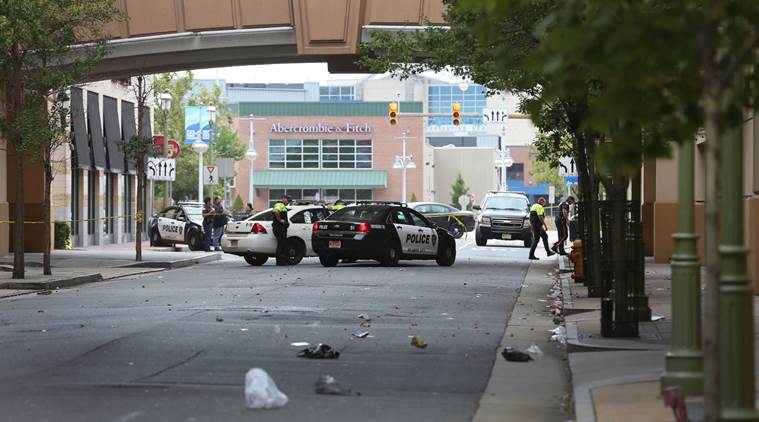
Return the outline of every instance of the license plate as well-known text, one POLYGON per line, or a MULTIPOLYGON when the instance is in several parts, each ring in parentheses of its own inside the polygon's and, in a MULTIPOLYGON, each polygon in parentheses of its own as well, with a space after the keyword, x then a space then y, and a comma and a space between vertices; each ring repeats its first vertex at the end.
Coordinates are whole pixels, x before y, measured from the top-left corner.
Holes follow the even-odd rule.
POLYGON ((231 240, 230 243, 231 241, 231 245, 232 247, 236 247, 238 246, 238 242, 240 241, 236 240, 231 240))
POLYGON ((510 234, 502 234, 501 237, 503 239, 511 239, 512 237, 512 235, 510 234))
POLYGON ((341 241, 329 241, 329 248, 335 249, 340 248, 341 248, 341 241))

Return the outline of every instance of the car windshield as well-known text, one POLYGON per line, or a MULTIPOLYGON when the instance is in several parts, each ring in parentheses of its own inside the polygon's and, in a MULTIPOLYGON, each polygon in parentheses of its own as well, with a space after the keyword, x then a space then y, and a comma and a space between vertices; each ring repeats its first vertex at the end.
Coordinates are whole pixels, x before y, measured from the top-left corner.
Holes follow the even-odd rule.
POLYGON ((348 207, 338 211, 331 215, 328 219, 335 221, 362 222, 373 223, 381 223, 386 212, 387 208, 382 207, 361 206, 357 207, 348 207))
POLYGON ((202 224, 203 217, 202 214, 202 208, 200 207, 190 207, 184 206, 184 210, 190 221, 200 224, 202 224))
POLYGON ((524 198, 509 196, 493 196, 486 199, 483 205, 482 209, 501 210, 528 211, 528 201, 524 198))

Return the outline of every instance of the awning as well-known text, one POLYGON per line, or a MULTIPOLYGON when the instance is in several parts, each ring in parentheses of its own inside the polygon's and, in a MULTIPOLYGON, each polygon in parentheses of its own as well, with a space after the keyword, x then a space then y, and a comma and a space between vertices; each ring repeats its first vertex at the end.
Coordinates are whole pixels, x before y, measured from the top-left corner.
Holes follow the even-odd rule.
POLYGON ((375 188, 387 188, 387 172, 380 170, 271 170, 269 171, 255 171, 253 175, 253 185, 257 188, 375 188))
POLYGON ((93 153, 93 164, 95 169, 103 171, 107 168, 105 149, 101 121, 99 97, 99 93, 87 91, 87 108, 88 126, 90 137, 90 143, 93 153))
POLYGON ((92 165, 91 152, 85 119, 85 113, 83 99, 83 91, 79 88, 71 88, 71 98, 70 102, 72 123, 74 136, 74 147, 75 151, 73 164, 76 169, 92 169, 92 165))
MULTIPOLYGON (((128 101, 121 100, 122 108, 121 120, 122 124, 122 141, 126 141, 129 142, 136 133, 135 116, 135 108, 134 104, 128 101)), ((127 171, 131 174, 136 174, 136 168, 135 161, 131 159, 126 159, 126 165, 127 171)))
POLYGON ((107 160, 110 171, 114 173, 122 173, 125 169, 125 165, 124 156, 118 143, 121 141, 121 134, 119 126, 118 104, 116 99, 108 96, 103 96, 103 106, 104 132, 106 143, 107 160))

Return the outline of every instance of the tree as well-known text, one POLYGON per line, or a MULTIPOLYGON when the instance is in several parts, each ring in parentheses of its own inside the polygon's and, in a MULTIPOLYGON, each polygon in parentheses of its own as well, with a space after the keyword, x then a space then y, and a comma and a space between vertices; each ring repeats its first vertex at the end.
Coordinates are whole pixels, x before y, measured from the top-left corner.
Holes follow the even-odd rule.
POLYGON ((460 208, 459 199, 460 196, 468 194, 469 190, 466 186, 463 178, 461 174, 459 173, 453 184, 451 186, 451 205, 456 208, 460 208))
POLYGON ((235 197, 234 201, 232 209, 233 209, 233 212, 237 213, 242 212, 242 211, 244 207, 243 201, 239 194, 235 197))
POLYGON ((418 201, 416 196, 415 193, 412 193, 410 200, 412 202, 416 202, 418 201))
MULTIPOLYGON (((24 162, 40 152, 45 163, 46 190, 52 179, 49 150, 61 139, 59 115, 59 106, 48 107, 48 98, 59 93, 66 86, 71 85, 85 78, 93 67, 106 53, 105 43, 106 35, 102 28, 106 23, 123 18, 111 0, 92 0, 85 2, 78 0, 5 0, 0 3, 0 90, 4 95, 4 109, 0 122, 0 129, 16 152, 16 168, 14 222, 14 261, 13 278, 24 278, 24 162)), ((49 274, 49 257, 50 223, 49 200, 45 202, 47 247, 45 254, 47 262, 45 272, 49 274)))
POLYGON ((534 183, 546 183, 554 187, 557 199, 562 197, 566 183, 563 177, 559 176, 557 167, 554 167, 543 161, 533 157, 531 160, 531 166, 530 175, 534 183))
POLYGON ((146 134, 145 124, 150 122, 150 101, 154 94, 156 85, 153 78, 140 75, 132 79, 131 88, 136 101, 137 111, 137 132, 132 138, 121 143, 121 148, 126 158, 134 161, 136 166, 137 182, 137 195, 135 220, 136 224, 135 249, 135 261, 142 261, 142 234, 145 220, 143 199, 145 195, 145 188, 146 178, 145 165, 147 157, 155 155, 155 150, 152 133, 146 134))

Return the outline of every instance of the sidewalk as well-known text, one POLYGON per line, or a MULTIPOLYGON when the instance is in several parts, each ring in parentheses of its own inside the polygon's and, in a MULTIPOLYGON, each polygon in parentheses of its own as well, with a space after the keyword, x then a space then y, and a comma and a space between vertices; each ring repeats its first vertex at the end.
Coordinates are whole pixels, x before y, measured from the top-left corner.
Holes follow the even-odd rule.
MULTIPOLYGON (((670 350, 672 329, 671 312, 671 268, 669 264, 658 264, 646 261, 646 291, 653 317, 664 317, 658 320, 639 323, 640 338, 603 338, 600 334, 600 298, 587 298, 587 288, 572 280, 570 272, 559 275, 564 292, 569 361, 575 405, 575 421, 580 422, 596 421, 601 422, 635 420, 656 422, 675 421, 671 409, 665 406, 660 394, 659 380, 664 370, 665 354, 670 350)), ((697 401, 688 406, 689 417, 693 420, 700 420, 702 409, 697 401)), ((757 298, 753 310, 757 313, 757 298)))
POLYGON ((143 261, 135 262, 135 243, 129 243, 94 247, 86 249, 54 250, 51 254, 52 275, 46 276, 42 274, 42 253, 25 253, 26 278, 22 280, 12 280, 13 254, 0 257, 0 297, 16 296, 32 290, 46 290, 69 287, 89 283, 183 267, 221 259, 222 253, 178 251, 167 247, 150 247, 146 241, 143 245, 143 261))
POLYGON ((555 283, 555 262, 552 258, 531 263, 499 347, 496 351, 496 358, 487 387, 481 398, 478 409, 472 422, 519 421, 563 421, 571 419, 569 374, 567 370, 566 347, 558 342, 549 340, 553 334, 549 332, 557 327, 546 306, 549 301, 547 296, 555 283), (534 361, 526 362, 507 362, 500 353, 508 346, 523 352, 532 345, 537 345, 543 354, 530 354, 534 361))

